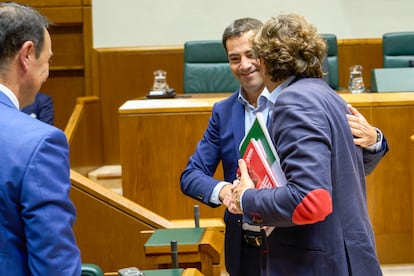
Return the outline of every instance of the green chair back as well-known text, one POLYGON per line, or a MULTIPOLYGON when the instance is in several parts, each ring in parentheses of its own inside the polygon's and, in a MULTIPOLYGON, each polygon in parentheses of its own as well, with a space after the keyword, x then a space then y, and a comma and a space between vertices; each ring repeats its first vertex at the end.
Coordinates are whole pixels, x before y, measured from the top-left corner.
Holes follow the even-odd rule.
POLYGON ((238 89, 240 85, 236 78, 233 75, 230 69, 226 52, 220 40, 201 40, 199 41, 189 41, 184 44, 184 93, 230 92, 232 92, 238 89))
POLYGON ((86 264, 86 263, 81 265, 81 276, 104 276, 104 272, 102 270, 98 265, 92 264, 86 264))
POLYGON ((409 62, 414 60, 414 32, 391 32, 383 34, 382 40, 383 52, 383 67, 388 68, 409 67, 409 62))
POLYGON ((332 89, 333 89, 337 90, 339 85, 338 61, 338 53, 337 38, 335 34, 321 34, 322 38, 324 38, 327 44, 327 57, 326 57, 328 65, 328 82, 332 89))

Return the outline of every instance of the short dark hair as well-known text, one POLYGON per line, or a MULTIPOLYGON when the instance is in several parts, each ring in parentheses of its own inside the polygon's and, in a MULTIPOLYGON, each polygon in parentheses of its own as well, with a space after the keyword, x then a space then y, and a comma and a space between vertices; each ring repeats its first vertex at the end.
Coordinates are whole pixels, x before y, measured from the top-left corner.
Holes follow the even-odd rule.
POLYGON ((49 26, 49 22, 46 17, 45 17, 31 7, 11 2, 0 3, 0 64, 2 64, 8 59, 15 55, 26 41, 31 41, 34 43, 36 59, 38 58, 43 48, 45 31, 49 26))
POLYGON ((239 37, 245 33, 251 31, 257 32, 262 26, 263 24, 260 20, 252 18, 241 18, 234 21, 228 26, 225 29, 222 37, 222 41, 223 45, 227 52, 226 43, 226 41, 231 38, 235 37, 239 37))

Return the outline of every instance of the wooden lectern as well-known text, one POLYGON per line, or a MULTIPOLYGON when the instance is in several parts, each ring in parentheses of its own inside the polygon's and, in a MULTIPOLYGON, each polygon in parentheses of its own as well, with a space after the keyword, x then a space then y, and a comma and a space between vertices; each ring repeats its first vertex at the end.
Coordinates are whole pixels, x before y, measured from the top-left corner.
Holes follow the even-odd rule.
MULTIPOLYGON (((190 156, 194 151, 197 143, 201 138, 207 126, 213 104, 229 95, 221 94, 194 95, 190 97, 169 99, 144 99, 128 101, 119 109, 120 152, 122 171, 122 184, 123 196, 168 219, 193 219, 193 206, 200 203, 182 193, 180 187, 180 176, 186 165, 190 156)), ((222 218, 224 213, 224 207, 213 208, 200 204, 200 218, 222 218)), ((216 175, 218 179, 223 179, 220 165, 216 175)))

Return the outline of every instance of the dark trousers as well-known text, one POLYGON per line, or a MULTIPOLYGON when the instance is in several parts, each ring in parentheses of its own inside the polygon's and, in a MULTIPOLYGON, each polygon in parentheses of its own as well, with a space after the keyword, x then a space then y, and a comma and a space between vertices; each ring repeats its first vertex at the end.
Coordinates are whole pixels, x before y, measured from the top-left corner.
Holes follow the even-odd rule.
POLYGON ((233 276, 259 276, 261 270, 260 257, 262 250, 261 248, 252 247, 246 244, 243 244, 241 248, 240 273, 240 275, 230 275, 233 276))

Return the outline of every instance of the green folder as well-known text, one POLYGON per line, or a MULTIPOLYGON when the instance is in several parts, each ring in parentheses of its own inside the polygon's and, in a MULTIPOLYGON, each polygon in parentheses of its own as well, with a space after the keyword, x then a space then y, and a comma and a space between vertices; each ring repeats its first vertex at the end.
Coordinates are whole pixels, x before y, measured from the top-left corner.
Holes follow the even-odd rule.
POLYGON ((146 242, 144 246, 157 246, 170 245, 173 240, 177 241, 178 246, 185 244, 198 244, 204 234, 205 228, 177 228, 175 229, 157 229, 146 242))

